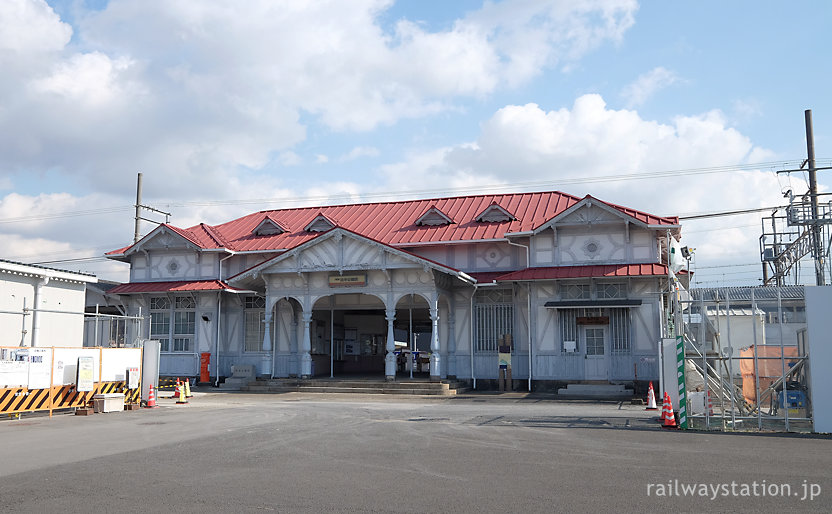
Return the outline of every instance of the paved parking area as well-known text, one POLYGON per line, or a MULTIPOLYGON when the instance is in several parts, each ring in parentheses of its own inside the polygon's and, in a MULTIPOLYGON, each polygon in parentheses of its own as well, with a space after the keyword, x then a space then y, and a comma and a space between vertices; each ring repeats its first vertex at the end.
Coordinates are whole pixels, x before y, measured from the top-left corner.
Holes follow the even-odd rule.
POLYGON ((559 402, 519 395, 467 395, 457 398, 281 394, 197 393, 188 405, 176 406, 171 399, 160 399, 161 408, 84 417, 61 415, 0 422, 0 511, 7 512, 222 512, 458 512, 697 511, 767 512, 777 510, 829 512, 832 489, 832 439, 808 436, 671 432, 658 429, 657 413, 638 406, 617 403, 559 402), (790 485, 789 497, 742 495, 742 485, 755 486, 790 485), (717 486, 715 496, 674 496, 674 490, 687 485, 717 486), (802 499, 804 491, 813 492, 816 483, 819 493, 802 499))

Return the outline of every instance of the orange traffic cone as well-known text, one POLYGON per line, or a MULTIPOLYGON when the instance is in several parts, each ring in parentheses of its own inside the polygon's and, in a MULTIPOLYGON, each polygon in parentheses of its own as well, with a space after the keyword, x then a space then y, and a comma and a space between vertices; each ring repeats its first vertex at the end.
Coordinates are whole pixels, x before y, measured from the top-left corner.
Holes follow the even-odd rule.
POLYGON ((180 391, 181 383, 179 377, 177 377, 176 382, 175 392, 173 397, 175 398, 179 398, 180 396, 180 391))
POLYGON ((663 422, 662 428, 669 428, 673 429, 677 428, 675 417, 673 412, 672 403, 668 393, 665 391, 663 402, 662 416, 663 422))
POLYGON ((649 386, 647 404, 646 410, 658 410, 656 402, 655 395, 652 383, 650 381, 649 386))
POLYGON ((176 405, 187 404, 188 402, 183 389, 184 388, 182 384, 180 383, 181 384, 177 385, 176 391, 176 395, 175 397, 177 398, 176 405))
POLYGON ((146 403, 146 408, 155 408, 157 407, 156 402, 155 392, 154 391, 153 384, 149 385, 148 399, 146 403))

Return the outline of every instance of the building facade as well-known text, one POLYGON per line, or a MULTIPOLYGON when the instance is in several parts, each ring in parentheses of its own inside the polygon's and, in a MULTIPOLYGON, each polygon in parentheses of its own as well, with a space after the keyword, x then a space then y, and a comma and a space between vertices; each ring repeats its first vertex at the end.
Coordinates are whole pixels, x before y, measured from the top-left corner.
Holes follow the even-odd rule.
POLYGON ((44 346, 79 347, 83 345, 85 292, 86 286, 97 282, 97 278, 91 275, 4 260, 0 259, 0 346, 44 346))
POLYGON ((667 247, 681 236, 678 218, 652 215, 589 197, 580 198, 554 191, 262 211, 217 226, 202 224, 184 229, 164 223, 133 245, 108 253, 110 258, 130 263, 130 281, 109 291, 124 297, 130 315, 146 315, 145 336, 162 341, 161 374, 196 376, 202 352, 211 354, 211 377, 227 377, 233 364, 252 364, 259 374, 272 377, 370 375, 394 379, 416 373, 433 378, 496 379, 499 346, 509 346, 514 379, 557 382, 654 380, 658 377, 657 348, 663 332, 663 298, 668 284, 667 247))

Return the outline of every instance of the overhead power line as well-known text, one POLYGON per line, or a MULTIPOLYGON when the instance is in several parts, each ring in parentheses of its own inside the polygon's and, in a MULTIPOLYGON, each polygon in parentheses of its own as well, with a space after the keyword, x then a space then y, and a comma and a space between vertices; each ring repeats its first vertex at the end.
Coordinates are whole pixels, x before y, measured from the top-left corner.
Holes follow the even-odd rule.
POLYGON ((30 215, 17 217, 0 219, 0 224, 27 222, 52 219, 93 215, 107 214, 131 210, 133 206, 116 206, 106 208, 76 211, 67 211, 54 213, 30 215))
MULTIPOLYGON (((402 191, 395 192, 391 191, 363 193, 355 195, 350 193, 332 195, 302 196, 271 198, 198 201, 159 203, 171 207, 198 207, 228 205, 258 205, 279 203, 294 204, 311 203, 343 199, 350 200, 357 197, 362 201, 370 201, 375 199, 410 198, 430 195, 502 192, 508 189, 560 188, 564 185, 585 183, 614 182, 685 176, 760 170, 776 172, 781 168, 799 166, 800 160, 784 160, 744 164, 632 173, 590 177, 580 177, 560 179, 556 181, 543 181, 491 184, 461 188, 444 188, 402 191)), ((71 217, 99 215, 133 210, 136 205, 119 205, 105 208, 31 215, 0 219, 0 224, 18 223, 71 217)), ((827 160, 832 164, 832 159, 827 160)))
POLYGON ((728 211, 717 211, 701 214, 682 216, 679 217, 680 220, 689 220, 709 218, 728 216, 739 215, 760 212, 773 211, 778 209, 788 207, 786 206, 775 206, 769 207, 747 209, 728 211))

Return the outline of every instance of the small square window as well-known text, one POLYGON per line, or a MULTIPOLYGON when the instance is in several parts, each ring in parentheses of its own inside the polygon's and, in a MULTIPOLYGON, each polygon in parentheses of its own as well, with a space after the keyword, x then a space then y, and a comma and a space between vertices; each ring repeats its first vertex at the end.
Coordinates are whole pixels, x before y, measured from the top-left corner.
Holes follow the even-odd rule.
POLYGON ((170 303, 168 297, 154 297, 150 299, 150 310, 166 310, 170 308, 170 303))
POLYGON ((196 307, 195 302, 193 298, 189 296, 183 297, 175 297, 175 309, 192 309, 196 307))
POLYGON ((563 295, 565 299, 569 299, 573 300, 580 299, 591 299, 590 286, 587 284, 569 284, 565 286, 564 294, 563 295))
POLYGON ((265 297, 253 296, 255 297, 246 297, 244 301, 246 309, 265 309, 265 297))

